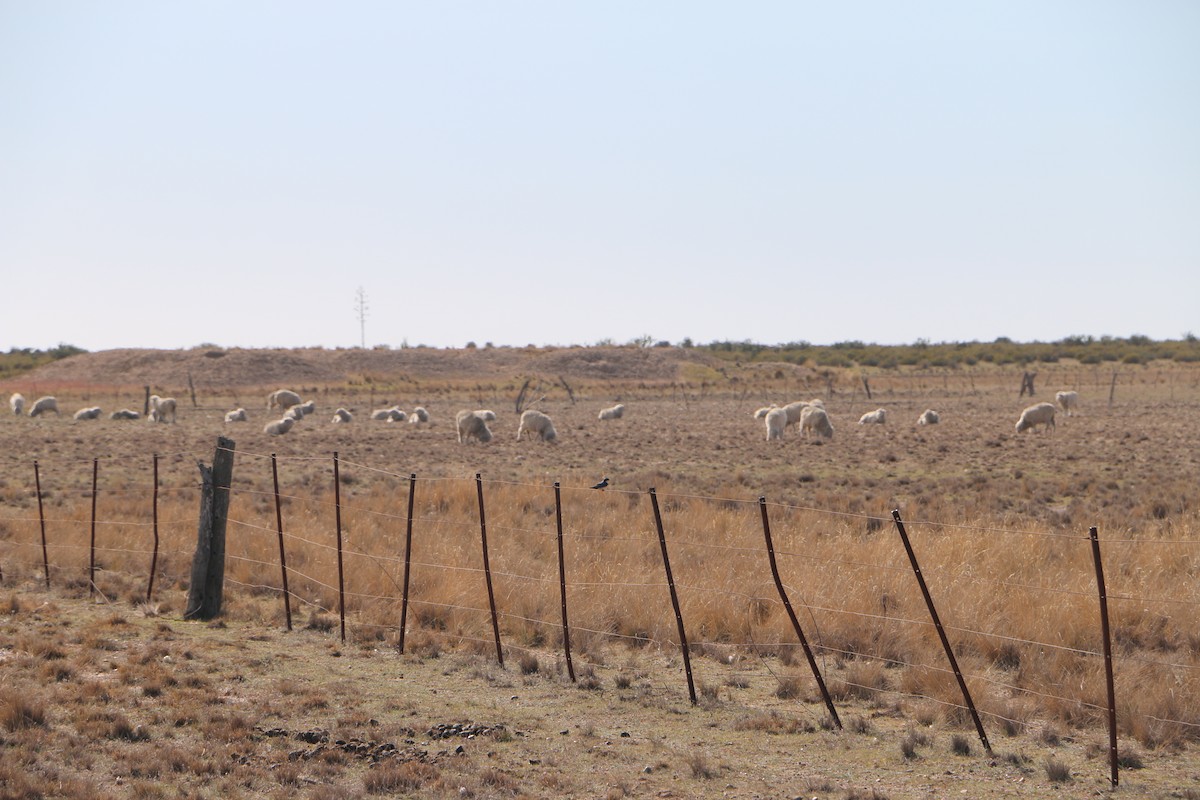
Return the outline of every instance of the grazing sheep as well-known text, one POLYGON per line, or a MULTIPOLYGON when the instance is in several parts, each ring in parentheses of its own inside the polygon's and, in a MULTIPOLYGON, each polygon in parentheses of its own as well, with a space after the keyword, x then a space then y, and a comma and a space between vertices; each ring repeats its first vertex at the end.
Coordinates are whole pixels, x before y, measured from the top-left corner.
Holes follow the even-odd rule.
POLYGON ((824 405, 821 399, 817 398, 809 401, 798 401, 790 403, 783 407, 787 414, 787 425, 795 425, 799 429, 804 409, 810 407, 814 407, 824 409, 824 405))
POLYGON ((40 398, 34 403, 29 412, 29 417, 36 417, 45 412, 52 411, 57 415, 59 414, 56 398, 52 396, 45 396, 40 398))
POLYGON ((528 409, 522 413, 516 439, 520 440, 522 433, 528 431, 531 435, 536 434, 544 441, 556 441, 557 434, 550 417, 535 409, 528 409))
POLYGON ((782 408, 772 408, 764 415, 766 428, 767 440, 769 442, 773 440, 782 440, 788 423, 786 409, 782 408))
POLYGON ((301 417, 314 413, 316 407, 315 400, 310 400, 291 407, 299 412, 301 417))
POLYGON ((926 409, 920 416, 917 421, 917 425, 929 425, 938 424, 940 421, 940 417, 938 413, 931 409, 926 409))
POLYGON ((225 423, 242 422, 248 421, 247 411, 243 408, 240 407, 233 411, 227 412, 224 418, 225 423))
POLYGON ((290 407, 283 413, 282 417, 290 418, 296 421, 300 421, 305 415, 303 411, 301 410, 299 405, 295 405, 290 407))
POLYGON ((1057 403, 1063 410, 1066 416, 1072 416, 1072 411, 1078 407, 1079 403, 1079 396, 1077 391, 1058 391, 1055 397, 1057 403))
POLYGON ((277 407, 284 410, 301 403, 301 398, 296 392, 284 389, 280 389, 269 394, 267 404, 268 410, 272 410, 277 407))
POLYGON ((622 418, 625 408, 623 404, 616 404, 616 405, 601 410, 598 415, 598 420, 609 420, 622 418))
POLYGON ((150 422, 160 422, 164 423, 168 422, 168 416, 171 423, 176 422, 176 407, 177 403, 175 398, 168 397, 164 398, 156 395, 151 395, 149 401, 150 413, 147 418, 150 422))
POLYGON ((861 425, 872 424, 886 424, 886 410, 882 408, 877 409, 877 410, 863 414, 857 423, 861 425))
POLYGON ((803 411, 800 418, 801 432, 806 436, 813 433, 829 439, 833 436, 833 428, 826 412, 821 406, 809 405, 803 411))
POLYGON ((424 407, 418 406, 413 411, 408 418, 408 422, 412 424, 422 424, 430 421, 430 415, 424 407))
POLYGON ((348 410, 339 407, 335 412, 331 422, 334 423, 348 423, 352 421, 353 415, 348 410))
POLYGON ((76 420, 95 420, 100 418, 102 412, 100 407, 90 407, 80 409, 75 413, 73 418, 76 420))
POLYGON ((481 409, 474 412, 474 413, 486 422, 494 421, 498 418, 494 411, 487 409, 481 409))
POLYGON ((281 419, 267 424, 264 428, 264 433, 271 435, 279 435, 286 434, 295 425, 295 420, 291 418, 285 417, 281 419))
POLYGON ((11 409, 15 415, 20 416, 23 412, 25 405, 25 399, 20 393, 13 393, 10 398, 10 405, 11 409))
POLYGON ((1054 405, 1048 402, 1042 402, 1024 409, 1015 427, 1018 434, 1037 425, 1044 425, 1047 431, 1055 427, 1055 417, 1056 409, 1054 405))
POLYGON ((394 409, 392 414, 387 418, 387 422, 391 423, 398 422, 405 422, 408 418, 408 414, 402 410, 398 409, 394 409))
POLYGON ((135 420, 140 419, 141 415, 140 412, 128 409, 122 409, 112 413, 109 419, 116 420, 135 420))
POLYGON ((491 441, 493 435, 487 424, 487 420, 484 415, 490 412, 461 410, 456 415, 456 424, 458 435, 458 440, 461 444, 471 438, 475 438, 484 443, 491 441))

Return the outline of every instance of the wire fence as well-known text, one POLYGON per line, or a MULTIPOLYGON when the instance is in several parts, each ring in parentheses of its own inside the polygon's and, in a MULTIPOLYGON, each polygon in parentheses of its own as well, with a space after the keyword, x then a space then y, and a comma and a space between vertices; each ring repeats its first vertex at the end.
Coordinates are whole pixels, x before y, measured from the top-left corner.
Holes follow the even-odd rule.
MULTIPOLYGON (((764 709, 803 708, 815 725, 838 724, 838 704, 907 705, 918 715, 976 727, 986 750, 988 730, 1009 735, 1057 725, 1103 730, 1110 709, 1105 668, 1111 664, 1119 733, 1150 745, 1200 739, 1199 540, 1124 532, 1112 537, 1028 529, 878 517, 754 499, 589 488, 548 483, 417 476, 326 456, 284 459, 268 453, 239 452, 230 494, 224 567, 229 614, 249 609, 268 624, 303 624, 367 646, 387 645, 418 652, 463 646, 498 658, 551 659, 574 680, 626 685, 635 680, 651 691, 708 701, 731 695, 764 709), (1113 652, 1106 657, 1095 552, 1104 552, 1113 652), (618 644, 657 660, 666 670, 633 670, 618 644), (311 481, 313 460, 329 463, 328 485, 311 481), (825 702, 823 714, 793 701, 825 702), (370 488, 356 489, 369 472, 370 488)), ((106 458, 31 463, 29 498, 0 517, 0 581, 28 579, 113 600, 170 604, 189 583, 201 489, 193 471, 203 454, 173 453, 138 466, 123 464, 121 483, 106 484, 106 458)))

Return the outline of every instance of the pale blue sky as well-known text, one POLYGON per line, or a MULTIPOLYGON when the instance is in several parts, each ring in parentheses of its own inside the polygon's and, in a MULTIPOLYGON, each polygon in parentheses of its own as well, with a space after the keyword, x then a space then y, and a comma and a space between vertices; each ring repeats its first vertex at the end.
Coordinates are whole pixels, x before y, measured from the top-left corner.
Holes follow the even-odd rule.
POLYGON ((1200 329, 1200 4, 1193 2, 348 2, 0 2, 0 350, 71 343, 91 350, 128 346, 358 346, 355 289, 367 294, 366 345, 589 344, 606 339, 804 341, 1053 340, 1076 334, 1177 338, 1200 329))

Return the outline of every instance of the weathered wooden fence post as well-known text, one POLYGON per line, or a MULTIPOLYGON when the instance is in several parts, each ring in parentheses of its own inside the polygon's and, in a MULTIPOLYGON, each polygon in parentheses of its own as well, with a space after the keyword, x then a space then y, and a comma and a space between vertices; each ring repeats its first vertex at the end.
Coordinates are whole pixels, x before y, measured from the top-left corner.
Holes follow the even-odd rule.
POLYGON ((285 609, 286 625, 287 631, 292 631, 293 627, 290 603, 290 594, 287 569, 283 527, 276 454, 272 452, 271 459, 275 506, 282 581, 282 590, 285 609))
POLYGON ((184 615, 185 619, 211 620, 220 613, 223 595, 225 540, 233 465, 235 442, 225 437, 218 437, 212 468, 198 462, 202 483, 197 545, 192 565, 187 604, 184 615))
POLYGON ((91 514, 89 560, 89 595, 94 595, 96 590, 95 575, 96 561, 95 557, 96 545, 96 521, 98 478, 98 458, 93 458, 93 468, 91 502, 91 514))

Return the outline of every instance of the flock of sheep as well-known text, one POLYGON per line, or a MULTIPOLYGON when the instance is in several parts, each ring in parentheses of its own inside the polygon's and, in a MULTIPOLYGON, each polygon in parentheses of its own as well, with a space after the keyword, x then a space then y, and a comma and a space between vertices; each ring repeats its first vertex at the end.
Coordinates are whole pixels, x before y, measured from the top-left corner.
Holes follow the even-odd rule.
MULTIPOLYGON (((833 437, 833 428, 821 399, 815 399, 808 401, 798 401, 782 406, 768 406, 757 409, 754 413, 754 418, 764 420, 767 441, 781 440, 788 426, 794 425, 802 436, 818 436, 828 439, 833 437)), ((1078 407, 1079 397, 1076 391, 1058 391, 1055 397, 1055 403, 1044 402, 1028 407, 1022 411, 1015 427, 1017 434, 1041 424, 1047 430, 1054 428, 1056 411, 1059 406, 1068 417, 1078 407)), ((862 415, 857 422, 861 425, 885 424, 887 419, 887 409, 879 408, 862 415)), ((934 409, 925 409, 917 419, 916 425, 932 425, 940 423, 940 415, 934 409)))
MULTIPOLYGON (((764 420, 767 441, 781 440, 787 428, 792 425, 804 437, 832 438, 834 430, 822 399, 758 408, 753 418, 764 420)), ((266 424, 263 430, 267 435, 283 435, 290 431, 296 423, 316 411, 315 400, 303 401, 299 393, 281 388, 267 397, 267 411, 279 410, 282 417, 266 424)), ((1057 407, 1069 417, 1078 406, 1080 397, 1076 391, 1058 391, 1054 403, 1042 402, 1024 409, 1015 426, 1017 434, 1041 424, 1046 431, 1054 428, 1057 407)), ((475 440, 484 443, 491 441, 494 436, 488 424, 497 418, 492 410, 460 410, 454 417, 459 443, 475 440)), ((549 442, 557 441, 557 432, 551 418, 540 410, 528 409, 522 413, 517 433, 518 442, 524 434, 549 442)), ((410 413, 394 406, 375 410, 370 415, 371 420, 419 425, 429 423, 430 415, 424 407, 418 406, 410 413)), ((147 420, 153 422, 175 422, 177 402, 174 398, 151 395, 147 420)), ((56 397, 44 395, 29 407, 28 416, 35 417, 51 412, 59 414, 56 397)), ((886 424, 887 410, 880 408, 861 415, 859 425, 886 424)), ((598 418, 603 421, 622 418, 625 410, 623 403, 599 411, 598 418)), ((80 408, 74 415, 75 420, 94 420, 102 417, 101 407, 80 408)), ((243 407, 225 413, 225 423, 247 422, 250 418, 243 407)), ((917 425, 931 425, 940 423, 939 413, 927 408, 917 419, 917 425)), ((335 424, 351 423, 354 418, 349 409, 338 407, 330 421, 335 424)), ((9 400, 13 414, 23 415, 27 402, 21 394, 14 393, 9 400)), ((142 416, 136 410, 120 409, 109 416, 115 420, 136 420, 142 416)))
MULTIPOLYGON (((176 400, 172 398, 163 398, 152 394, 149 398, 149 413, 146 418, 152 422, 175 422, 176 412, 176 400)), ((35 417, 51 412, 59 415, 57 400, 54 396, 42 396, 30 406, 28 416, 35 417)), ((80 408, 72 417, 80 421, 101 419, 102 409, 97 406, 80 408)), ((10 408, 15 415, 23 415, 26 404, 26 400, 19 392, 10 396, 10 408)), ((110 414, 110 420, 136 420, 142 417, 141 413, 130 409, 121 409, 110 414)))

